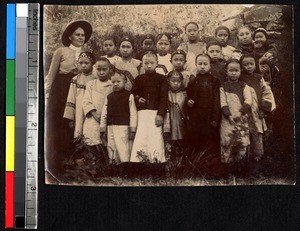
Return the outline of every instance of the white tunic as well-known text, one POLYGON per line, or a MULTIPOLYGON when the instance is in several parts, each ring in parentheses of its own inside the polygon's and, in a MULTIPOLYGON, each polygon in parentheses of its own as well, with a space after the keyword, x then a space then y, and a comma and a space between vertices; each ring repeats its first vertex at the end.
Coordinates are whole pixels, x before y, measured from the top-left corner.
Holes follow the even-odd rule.
POLYGON ((101 118, 102 107, 103 107, 106 96, 112 92, 112 85, 110 80, 105 81, 103 82, 97 79, 96 79, 87 83, 86 87, 86 91, 83 98, 83 107, 84 113, 86 117, 83 127, 83 134, 85 138, 85 142, 89 145, 96 145, 101 144, 100 135, 100 123, 95 120, 93 116, 87 116, 92 110, 96 110, 96 112, 101 118))

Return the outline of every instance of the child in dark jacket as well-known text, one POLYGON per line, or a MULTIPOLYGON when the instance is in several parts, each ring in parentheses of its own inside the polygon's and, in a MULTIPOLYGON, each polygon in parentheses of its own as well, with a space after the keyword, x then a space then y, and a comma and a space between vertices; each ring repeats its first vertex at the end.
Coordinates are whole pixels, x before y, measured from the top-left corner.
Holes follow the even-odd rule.
POLYGON ((198 73, 197 76, 190 81, 187 88, 188 121, 188 126, 187 143, 191 151, 191 152, 196 151, 196 152, 201 151, 208 149, 218 141, 214 142, 215 132, 218 126, 220 118, 220 94, 219 89, 220 85, 220 81, 209 73, 211 65, 211 58, 205 54, 201 54, 196 57, 196 65, 198 73))
POLYGON ((254 40, 254 57, 256 61, 256 68, 257 72, 261 72, 262 73, 265 80, 268 84, 270 84, 272 79, 279 71, 277 64, 278 60, 277 55, 277 48, 275 43, 271 43, 268 39, 268 35, 267 31, 263 28, 257 28, 254 32, 253 36, 254 40))
POLYGON ((222 59, 222 48, 219 42, 215 40, 211 40, 207 45, 207 54, 210 56, 211 60, 211 66, 210 73, 215 77, 219 79, 221 83, 225 82, 226 80, 225 64, 222 59))
POLYGON ((163 123, 165 114, 167 110, 168 96, 168 86, 166 77, 160 74, 155 71, 158 62, 157 55, 153 52, 150 51, 143 56, 143 67, 145 71, 145 74, 140 75, 136 78, 131 92, 134 94, 138 112, 138 123, 136 136, 133 145, 130 161, 133 162, 142 162, 145 158, 152 163, 157 162, 161 163, 166 161, 164 150, 163 131, 163 123))

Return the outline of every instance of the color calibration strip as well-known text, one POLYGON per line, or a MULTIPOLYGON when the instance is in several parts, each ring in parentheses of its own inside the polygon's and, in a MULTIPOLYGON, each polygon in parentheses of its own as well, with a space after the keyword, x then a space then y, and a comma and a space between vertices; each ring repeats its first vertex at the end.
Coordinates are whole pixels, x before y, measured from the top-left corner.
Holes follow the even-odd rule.
POLYGON ((6 164, 5 211, 5 228, 37 229, 37 192, 38 172, 37 168, 38 154, 38 82, 39 70, 38 66, 39 60, 39 4, 7 4, 7 12, 6 63, 6 164))
POLYGON ((28 4, 16 4, 16 52, 15 85, 15 116, 16 131, 15 138, 16 136, 15 153, 15 190, 14 194, 15 228, 25 228, 25 201, 26 173, 26 116, 27 107, 26 109, 27 89, 27 44, 28 4))
POLYGON ((6 149, 5 176, 6 180, 5 187, 5 207, 6 211, 5 216, 5 228, 14 228, 14 198, 15 176, 14 178, 15 170, 14 162, 15 154, 15 60, 16 28, 16 4, 7 4, 7 9, 6 40, 6 149))

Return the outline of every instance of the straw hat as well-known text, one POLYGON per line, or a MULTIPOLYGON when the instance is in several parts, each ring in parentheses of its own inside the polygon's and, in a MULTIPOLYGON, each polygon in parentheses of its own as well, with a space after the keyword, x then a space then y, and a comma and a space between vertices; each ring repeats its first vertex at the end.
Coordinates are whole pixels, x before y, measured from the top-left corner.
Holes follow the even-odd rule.
POLYGON ((77 20, 79 21, 74 21, 69 23, 66 27, 62 35, 62 42, 64 46, 69 46, 71 43, 69 36, 79 27, 83 29, 85 33, 85 39, 84 43, 86 43, 89 39, 91 36, 92 32, 92 28, 91 24, 87 21, 83 20, 77 20))

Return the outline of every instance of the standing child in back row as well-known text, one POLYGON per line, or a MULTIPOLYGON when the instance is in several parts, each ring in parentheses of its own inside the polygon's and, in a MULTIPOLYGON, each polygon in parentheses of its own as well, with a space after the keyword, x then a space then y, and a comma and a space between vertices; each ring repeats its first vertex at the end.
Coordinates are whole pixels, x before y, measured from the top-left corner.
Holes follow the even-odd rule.
POLYGON ((146 34, 146 35, 142 37, 141 43, 141 47, 140 51, 137 52, 136 57, 138 60, 142 60, 143 55, 148 51, 155 51, 156 47, 155 46, 155 36, 151 34, 146 34))
POLYGON ((120 70, 127 72, 126 77, 127 77, 127 81, 125 85, 125 89, 130 91, 134 83, 135 78, 137 77, 139 73, 138 68, 141 62, 142 61, 133 58, 134 44, 134 42, 132 38, 125 36, 127 37, 122 38, 120 42, 119 49, 121 57, 122 58, 117 61, 116 60, 115 67, 120 70))
POLYGON ((171 37, 170 35, 166 33, 162 33, 162 34, 157 35, 156 40, 157 41, 156 44, 157 51, 158 63, 156 68, 156 72, 163 75, 167 75, 169 72, 173 70, 172 64, 170 63, 171 55, 169 52, 171 44, 171 37))
POLYGON ((116 54, 117 52, 117 48, 115 39, 111 37, 108 37, 104 39, 103 46, 103 50, 105 54, 105 56, 102 56, 108 59, 112 65, 115 65, 116 61, 117 61, 121 58, 116 54))
POLYGON ((215 33, 215 37, 220 44, 222 49, 222 60, 223 58, 226 62, 229 58, 232 58, 232 54, 235 49, 235 47, 228 45, 228 41, 230 38, 230 33, 229 29, 225 26, 220 26, 216 28, 215 33))
POLYGON ((142 61, 145 74, 139 75, 136 79, 132 91, 135 97, 136 104, 138 111, 138 123, 137 130, 132 150, 130 161, 133 162, 141 162, 146 159, 144 157, 152 163, 157 162, 161 163, 166 161, 164 150, 163 132, 162 127, 165 114, 167 109, 168 97, 168 86, 166 76, 154 72, 157 65, 157 55, 153 52, 149 52, 144 55, 142 61))
POLYGON ((223 62, 222 55, 221 46, 219 42, 217 41, 210 41, 207 45, 207 54, 210 56, 211 60, 211 69, 210 71, 213 76, 219 79, 221 83, 225 82, 226 80, 225 67, 225 63, 223 62))
POLYGON ((186 42, 181 43, 177 49, 179 50, 183 50, 187 54, 186 58, 187 62, 186 61, 185 69, 191 73, 192 74, 196 75, 195 70, 196 72, 195 62, 195 58, 200 54, 202 54, 206 52, 206 46, 205 42, 199 41, 199 27, 197 23, 195 22, 190 22, 185 25, 185 31, 188 41, 186 42))

